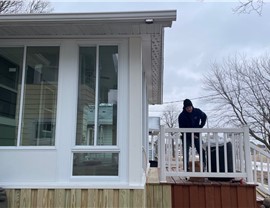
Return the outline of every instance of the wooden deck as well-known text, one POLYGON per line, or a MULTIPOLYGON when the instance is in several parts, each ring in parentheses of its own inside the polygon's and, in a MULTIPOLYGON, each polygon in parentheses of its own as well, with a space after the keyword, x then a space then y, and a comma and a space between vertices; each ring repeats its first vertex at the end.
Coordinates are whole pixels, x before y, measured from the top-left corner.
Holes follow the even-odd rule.
MULTIPOLYGON (((153 193, 151 198, 160 200, 161 196, 167 203, 168 201, 167 207, 188 208, 188 207, 193 208, 201 207, 202 208, 235 208, 239 207, 248 208, 252 208, 257 207, 256 196, 256 185, 246 184, 239 181, 228 182, 212 181, 205 178, 191 178, 191 180, 187 180, 179 177, 167 177, 167 183, 159 183, 158 178, 158 169, 151 168, 149 174, 149 178, 147 186, 147 193, 150 195, 151 191, 159 193, 153 193), (149 191, 148 189, 151 187, 154 190, 149 191), (158 189, 158 186, 163 187, 158 189), (169 190, 168 186, 170 186, 170 190, 169 190)), ((150 203, 147 203, 148 207, 163 207, 161 206, 150 206, 154 204, 150 203)))

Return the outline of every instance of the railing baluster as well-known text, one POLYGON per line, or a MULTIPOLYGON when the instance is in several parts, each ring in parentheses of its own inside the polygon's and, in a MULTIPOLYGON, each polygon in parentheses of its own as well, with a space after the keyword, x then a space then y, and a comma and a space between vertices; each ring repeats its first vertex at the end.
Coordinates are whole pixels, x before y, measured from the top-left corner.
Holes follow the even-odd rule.
POLYGON ((207 145, 208 149, 207 153, 208 151, 208 172, 212 172, 211 169, 212 171, 211 164, 211 154, 210 139, 210 134, 208 131, 207 135, 207 139, 208 147, 207 145))
MULTIPOLYGON (((161 159, 161 145, 160 141, 162 137, 161 138, 161 133, 159 133, 158 138, 158 142, 157 140, 158 144, 158 166, 160 169, 161 159)), ((164 139, 164 134, 163 137, 164 139)))
POLYGON ((175 150, 174 148, 175 155, 176 169, 177 174, 179 171, 179 153, 178 148, 179 150, 178 138, 178 134, 175 134, 174 138, 175 144, 175 150))
POLYGON ((223 133, 224 141, 224 161, 225 173, 229 172, 228 171, 228 167, 227 154, 227 133, 223 133))
POLYGON ((236 165, 236 171, 240 171, 241 170, 240 163, 240 158, 239 154, 240 155, 239 140, 240 139, 239 134, 234 133, 236 134, 234 134, 235 142, 235 155, 236 161, 235 159, 236 165))
POLYGON ((257 180, 257 154, 258 154, 256 150, 254 150, 254 181, 256 184, 257 180))
POLYGON ((203 165, 204 167, 203 162, 204 159, 202 158, 206 156, 204 154, 203 156, 202 145, 202 135, 200 132, 199 136, 200 140, 199 138, 199 145, 200 143, 199 147, 200 145, 199 153, 200 167, 200 172, 203 172, 203 167, 204 169, 203 165))
POLYGON ((172 156, 172 139, 170 133, 167 134, 169 134, 168 137, 168 149, 169 147, 168 156, 168 168, 171 172, 171 166, 172 158, 171 160, 172 156))
POLYGON ((240 138, 240 142, 239 146, 240 152, 240 163, 241 171, 243 174, 244 170, 244 164, 243 151, 243 147, 244 145, 243 140, 243 136, 241 133, 240 138))
POLYGON ((187 158, 186 155, 187 157, 187 152, 186 147, 187 149, 186 138, 186 134, 187 133, 183 132, 184 136, 184 155, 183 153, 184 162, 183 166, 184 168, 184 172, 187 172, 187 158))
POLYGON ((260 163, 261 167, 260 174, 261 177, 260 178, 261 184, 265 184, 264 183, 263 179, 264 181, 263 173, 263 160, 261 152, 260 154, 260 163))
POLYGON ((216 133, 215 132, 214 136, 216 143, 216 172, 219 173, 220 171, 219 164, 220 166, 219 161, 219 149, 218 138, 218 134, 216 133))
POLYGON ((194 131, 192 134, 191 140, 192 139, 191 151, 192 153, 192 172, 195 172, 195 162, 194 164, 195 156, 194 154, 195 150, 194 152, 195 147, 194 142, 194 131))
POLYGON ((232 145, 232 149, 233 163, 233 171, 235 174, 236 170, 236 157, 235 142, 235 133, 233 133, 231 139, 232 145))

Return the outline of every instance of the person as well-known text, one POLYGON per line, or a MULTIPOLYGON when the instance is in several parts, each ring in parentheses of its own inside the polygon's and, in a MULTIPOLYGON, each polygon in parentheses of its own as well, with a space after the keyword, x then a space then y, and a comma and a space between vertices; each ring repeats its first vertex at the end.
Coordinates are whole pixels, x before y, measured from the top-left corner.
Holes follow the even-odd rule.
MULTIPOLYGON (((194 108, 192 103, 190 99, 185 99, 183 103, 183 109, 181 113, 179 114, 178 119, 179 128, 203 128, 206 122, 207 116, 203 111, 198 108, 194 108)), ((186 159, 187 157, 186 163, 187 171, 191 171, 189 169, 189 150, 192 145, 192 133, 186 133, 186 159)), ((200 134, 198 133, 194 133, 194 144, 197 151, 200 156, 200 143, 199 138, 200 134)), ((184 136, 182 133, 181 140, 182 138, 183 150, 183 161, 185 160, 184 157, 184 136)), ((203 160, 203 164, 205 167, 205 152, 203 149, 202 154, 203 160)), ((201 155, 200 158, 201 160, 201 155)))

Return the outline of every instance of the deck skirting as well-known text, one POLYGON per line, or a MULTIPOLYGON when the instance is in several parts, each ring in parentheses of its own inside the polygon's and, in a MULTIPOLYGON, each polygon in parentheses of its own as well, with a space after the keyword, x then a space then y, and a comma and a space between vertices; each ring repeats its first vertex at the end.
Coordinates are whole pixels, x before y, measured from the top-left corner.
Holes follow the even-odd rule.
POLYGON ((172 207, 183 208, 187 207, 194 208, 200 207, 203 208, 227 208, 231 207, 256 208, 256 186, 247 184, 231 184, 227 182, 225 183, 200 183, 192 182, 194 183, 180 184, 172 184, 172 207))
POLYGON ((145 189, 6 189, 8 207, 17 208, 41 208, 45 207, 48 208, 62 207, 60 208, 71 207, 91 207, 95 208, 114 207, 146 207, 146 203, 145 196, 146 196, 145 189))
POLYGON ((136 207, 143 208, 147 207, 152 208, 168 208, 172 207, 183 208, 195 208, 199 207, 206 208, 216 208, 239 207, 252 208, 256 207, 256 185, 221 182, 194 182, 179 180, 172 180, 168 183, 147 183, 144 189, 6 189, 8 207, 17 208, 41 208, 46 207, 50 208, 61 207, 85 207, 102 208, 106 207, 123 208, 136 207))

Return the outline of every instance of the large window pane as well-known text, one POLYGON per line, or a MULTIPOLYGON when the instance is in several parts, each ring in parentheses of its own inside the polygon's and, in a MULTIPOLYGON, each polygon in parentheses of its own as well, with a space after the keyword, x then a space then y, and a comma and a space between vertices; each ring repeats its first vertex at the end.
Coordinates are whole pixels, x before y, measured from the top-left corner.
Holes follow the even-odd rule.
POLYGON ((118 46, 99 46, 99 64, 96 63, 96 59, 97 47, 81 47, 79 53, 80 60, 79 67, 79 81, 78 100, 77 123, 77 130, 76 145, 117 145, 117 137, 116 133, 117 127, 117 87, 118 55, 118 46), (96 83, 98 83, 98 89, 96 89, 96 83), (95 113, 97 109, 98 114, 95 113), (96 101, 97 98, 98 104, 96 101))
POLYGON ((25 82, 24 97, 23 120, 21 138, 21 145, 36 146, 34 145, 40 146, 44 145, 49 146, 55 144, 55 131, 56 115, 57 95, 58 77, 59 55, 59 47, 27 47, 25 82))
POLYGON ((99 94, 98 92, 99 98, 98 123, 97 123, 99 132, 98 130, 97 145, 116 145, 117 141, 116 142, 117 137, 116 133, 117 127, 117 83, 118 61, 118 46, 101 46, 99 52, 99 94))
MULTIPOLYGON (((117 137, 116 133, 117 125, 117 81, 118 74, 118 46, 99 46, 97 47, 80 47, 79 54, 79 79, 78 98, 77 121, 77 126, 76 145, 84 145, 97 146, 105 145, 110 146, 117 144, 117 137)), ((93 152, 77 153, 73 153, 73 176, 90 176, 94 175, 99 176, 118 176, 118 167, 119 153, 114 150, 105 153, 100 150, 94 153, 93 152)))
POLYGON ((0 111, 0 146, 15 146, 17 143, 17 137, 19 114, 19 106, 21 87, 21 83, 23 56, 23 48, 8 48, 2 47, 0 50, 0 111))
POLYGON ((95 115, 95 100, 96 78, 96 47, 81 47, 79 51, 79 77, 78 98, 77 121, 77 128, 76 145, 94 145, 94 135, 95 127, 94 129, 95 115))
POLYGON ((73 162, 73 175, 76 176, 117 176, 118 174, 118 163, 119 157, 118 153, 74 153, 73 162))

